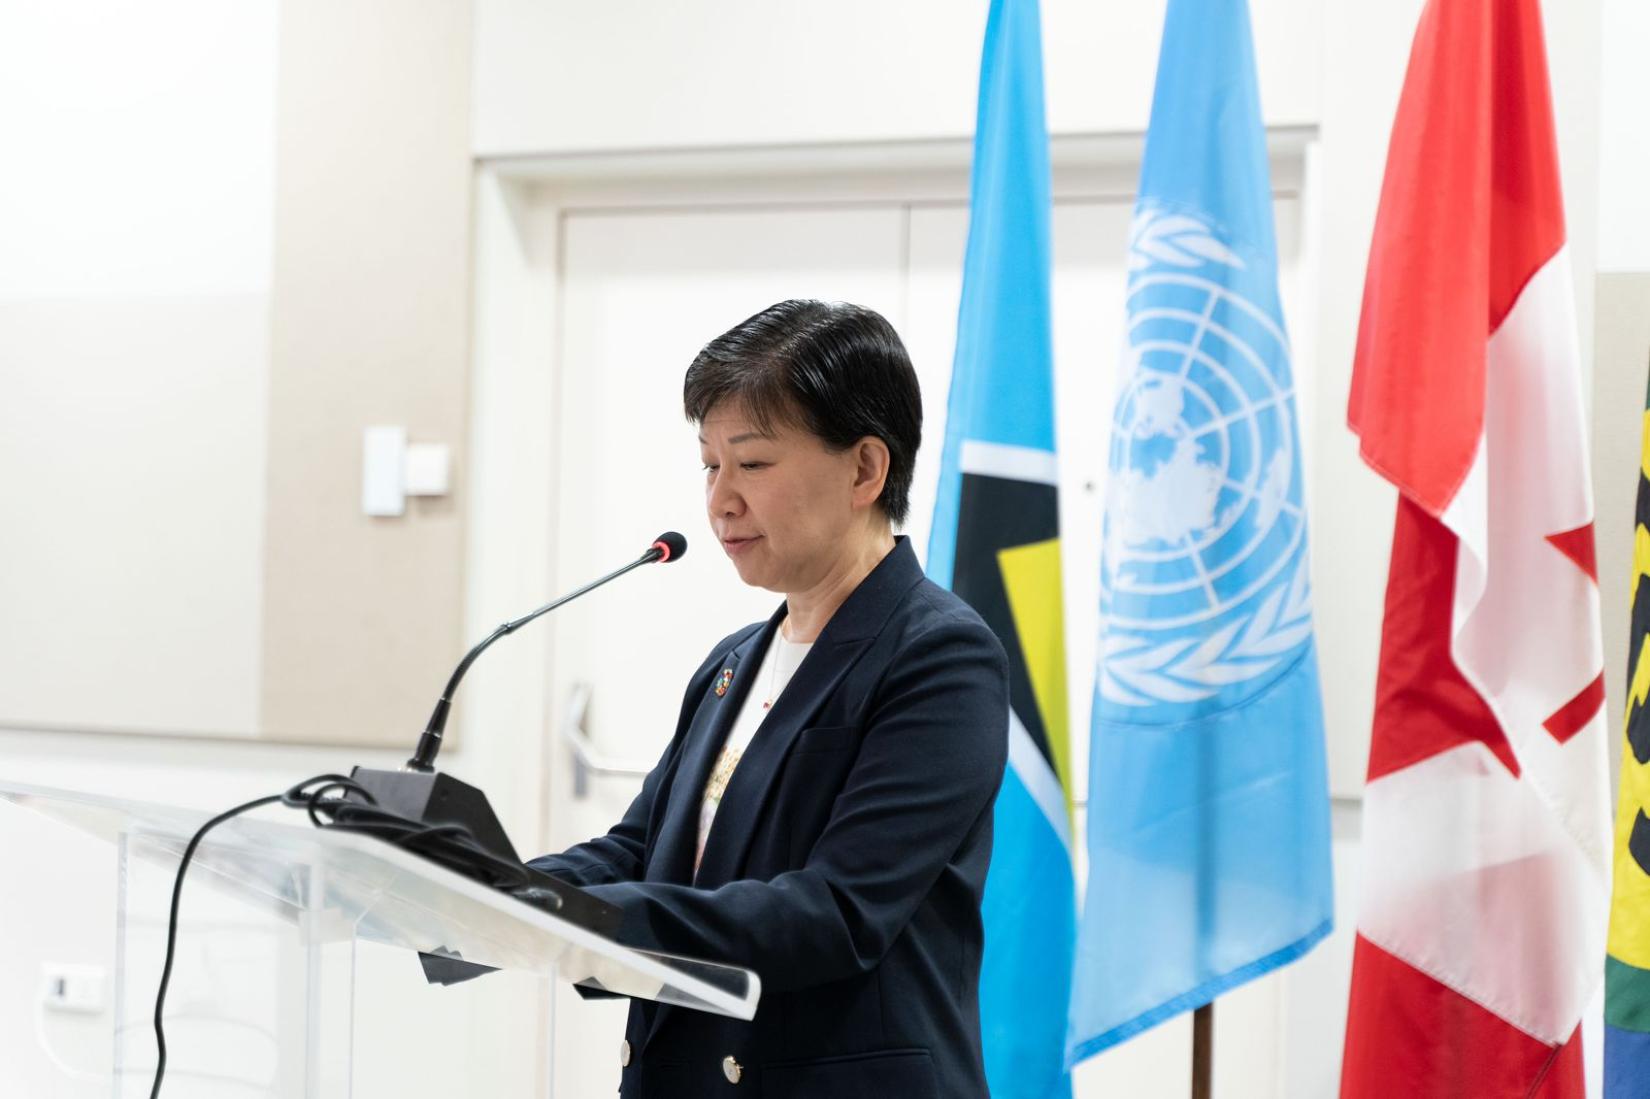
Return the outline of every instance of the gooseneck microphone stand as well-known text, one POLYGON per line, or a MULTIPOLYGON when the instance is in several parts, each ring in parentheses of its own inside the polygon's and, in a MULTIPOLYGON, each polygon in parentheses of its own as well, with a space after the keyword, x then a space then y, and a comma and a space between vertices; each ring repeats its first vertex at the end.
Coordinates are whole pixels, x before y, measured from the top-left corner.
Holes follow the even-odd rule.
POLYGON ((656 539, 646 552, 635 560, 571 592, 561 596, 525 615, 501 625, 468 652, 455 669, 435 707, 413 755, 404 767, 409 771, 430 772, 440 748, 453 697, 462 678, 480 654, 496 641, 545 614, 643 565, 657 561, 663 563, 678 559, 685 553, 686 543, 684 537, 675 532, 667 532, 656 539))
POLYGON ((491 644, 537 618, 645 564, 678 560, 686 551, 686 539, 677 532, 667 532, 659 536, 641 556, 618 569, 548 603, 518 619, 504 623, 468 652, 451 676, 409 761, 399 770, 354 769, 349 777, 386 810, 423 823, 457 825, 467 829, 479 845, 512 864, 521 861, 482 791, 434 768, 456 688, 471 665, 491 644))

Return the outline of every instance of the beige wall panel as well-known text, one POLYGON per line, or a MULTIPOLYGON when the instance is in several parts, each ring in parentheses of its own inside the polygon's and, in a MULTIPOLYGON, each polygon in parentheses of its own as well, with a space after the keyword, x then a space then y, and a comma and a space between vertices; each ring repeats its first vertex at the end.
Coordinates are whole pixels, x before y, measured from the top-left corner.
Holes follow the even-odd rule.
POLYGON ((1612 741, 1611 764, 1617 765, 1615 743, 1623 718, 1628 650, 1629 590, 1632 568, 1634 514, 1640 467, 1647 370, 1650 366, 1650 272, 1604 273, 1596 277, 1596 314, 1593 407, 1593 455, 1597 518, 1596 527, 1606 680, 1607 710, 1612 741))
POLYGON ((360 511, 361 430, 373 424, 404 424, 411 441, 448 443, 456 460, 465 451, 470 177, 468 160, 469 4, 447 0, 289 0, 281 6, 275 241, 269 410, 269 478, 260 731, 272 738, 410 745, 461 649, 464 470, 455 467, 454 496, 410 502, 404 517, 369 519, 360 511))
POLYGON ((0 299, 0 667, 0 723, 13 728, 250 736, 256 726, 266 303, 260 294, 208 296, 0 299))

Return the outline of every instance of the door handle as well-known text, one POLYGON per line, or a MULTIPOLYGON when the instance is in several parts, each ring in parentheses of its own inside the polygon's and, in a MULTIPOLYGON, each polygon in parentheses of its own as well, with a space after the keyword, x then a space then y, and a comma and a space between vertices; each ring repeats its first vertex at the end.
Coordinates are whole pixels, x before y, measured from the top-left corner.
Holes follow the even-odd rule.
POLYGON ((581 681, 574 683, 560 727, 562 736, 570 748, 573 761, 573 794, 576 799, 587 798, 589 790, 589 780, 592 775, 637 778, 650 774, 651 766, 616 760, 603 754, 590 739, 585 726, 592 690, 590 684, 581 681))

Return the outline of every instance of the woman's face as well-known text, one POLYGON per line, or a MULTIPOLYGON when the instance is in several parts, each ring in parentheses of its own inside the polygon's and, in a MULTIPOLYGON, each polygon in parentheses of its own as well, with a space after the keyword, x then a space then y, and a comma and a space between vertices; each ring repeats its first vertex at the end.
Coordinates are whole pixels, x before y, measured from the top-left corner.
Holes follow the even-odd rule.
POLYGON ((701 459, 705 469, 706 508, 711 527, 744 583, 780 593, 803 592, 822 582, 846 551, 864 511, 866 494, 859 446, 836 452, 803 428, 776 425, 766 435, 750 421, 742 408, 716 406, 699 426, 701 459))

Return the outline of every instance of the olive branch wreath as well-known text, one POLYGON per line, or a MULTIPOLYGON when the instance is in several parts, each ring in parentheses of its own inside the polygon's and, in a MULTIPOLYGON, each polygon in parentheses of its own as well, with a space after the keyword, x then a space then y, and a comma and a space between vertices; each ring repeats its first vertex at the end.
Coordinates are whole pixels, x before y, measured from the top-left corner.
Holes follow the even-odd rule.
POLYGON ((1238 617, 1207 637, 1185 637, 1158 644, 1135 633, 1109 632, 1102 639, 1100 666, 1101 693, 1106 700, 1126 705, 1143 706, 1161 702, 1184 703, 1210 698, 1223 687, 1262 676, 1311 635, 1311 606, 1307 560, 1303 553, 1288 584, 1278 586, 1263 599, 1252 615, 1238 617))

